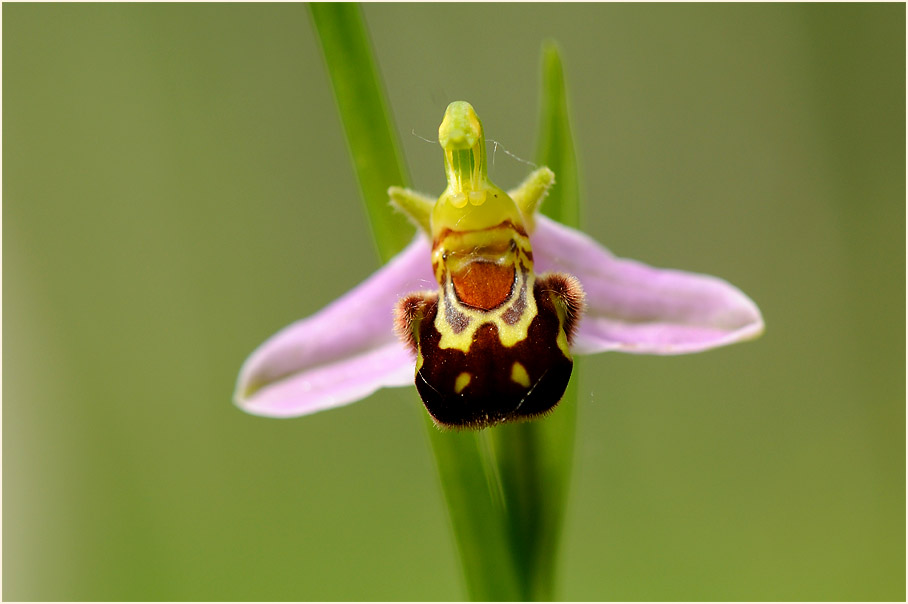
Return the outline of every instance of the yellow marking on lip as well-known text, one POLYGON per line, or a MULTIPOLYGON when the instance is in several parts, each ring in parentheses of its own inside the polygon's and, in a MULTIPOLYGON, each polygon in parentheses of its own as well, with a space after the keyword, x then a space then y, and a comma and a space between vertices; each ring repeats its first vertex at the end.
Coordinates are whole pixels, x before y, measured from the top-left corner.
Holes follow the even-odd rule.
POLYGON ((456 378, 454 387, 455 393, 460 394, 469 384, 472 378, 472 376, 467 372, 462 372, 456 378))
POLYGON ((505 348, 510 348, 527 337, 529 328, 538 311, 533 290, 536 275, 531 270, 527 273, 518 272, 516 282, 509 298, 497 308, 489 311, 472 308, 458 302, 453 290, 453 283, 448 279, 439 298, 439 309, 434 324, 441 336, 438 346, 443 349, 456 349, 465 352, 469 351, 476 333, 483 324, 491 323, 497 327, 500 342, 505 348), (503 316, 511 307, 512 301, 516 299, 525 282, 527 291, 525 309, 516 323, 510 324, 504 321, 503 316), (457 334, 446 319, 447 305, 453 305, 457 312, 471 319, 467 327, 457 334))
POLYGON ((480 231, 450 231, 434 246, 433 261, 441 290, 439 294, 439 309, 434 324, 441 336, 439 347, 443 349, 455 349, 468 353, 476 333, 482 325, 491 323, 497 327, 499 339, 503 346, 509 348, 526 338, 530 325, 538 313, 534 293, 535 276, 531 257, 532 253, 529 238, 511 226, 480 231), (515 269, 515 280, 509 296, 498 306, 490 310, 470 307, 459 302, 455 294, 452 274, 468 269, 472 263, 480 260, 495 262, 501 266, 510 265, 515 269), (509 316, 510 323, 503 319, 525 286, 526 290, 525 306, 516 322, 509 316), (467 328, 456 332, 447 320, 449 306, 469 320, 467 328), (526 267, 526 272, 519 270, 520 266, 526 267))
POLYGON ((511 380, 525 388, 529 388, 530 384, 529 376, 524 366, 518 362, 514 362, 512 366, 511 375, 511 380))
POLYGON ((555 308, 559 323, 558 336, 557 334, 556 343, 564 356, 568 359, 572 359, 569 345, 564 327, 566 310, 564 306, 564 302, 558 297, 553 294, 550 294, 550 299, 555 308))

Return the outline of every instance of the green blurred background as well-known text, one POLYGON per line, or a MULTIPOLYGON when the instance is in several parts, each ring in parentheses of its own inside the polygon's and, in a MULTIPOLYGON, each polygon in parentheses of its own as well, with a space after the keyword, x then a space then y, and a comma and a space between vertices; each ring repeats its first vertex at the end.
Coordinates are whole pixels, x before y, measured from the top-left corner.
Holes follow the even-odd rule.
MULTIPOLYGON (((367 276, 377 263, 328 81, 304 5, 7 4, 3 5, 3 599, 188 600, 460 599, 465 593, 418 401, 411 389, 385 390, 358 404, 294 421, 247 416, 230 404, 235 375, 246 355, 276 329, 316 310, 367 276)), ((563 48, 584 187, 585 229, 622 256, 723 276, 752 296, 766 315, 768 333, 753 343, 686 357, 596 356, 583 361, 576 461, 561 560, 561 596, 567 599, 901 600, 905 599, 905 5, 448 5, 367 5, 364 10, 415 186, 435 195, 443 188, 442 156, 431 140, 448 101, 469 99, 483 118, 488 136, 522 158, 534 157, 541 41, 552 36, 563 48)), ((529 168, 498 151, 490 175, 504 187, 516 185, 529 168)))

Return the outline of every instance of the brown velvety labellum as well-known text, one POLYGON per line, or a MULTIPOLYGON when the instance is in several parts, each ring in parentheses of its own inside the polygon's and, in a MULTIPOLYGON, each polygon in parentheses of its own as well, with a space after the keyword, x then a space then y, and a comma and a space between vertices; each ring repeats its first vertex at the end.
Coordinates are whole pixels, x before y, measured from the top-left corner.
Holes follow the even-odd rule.
POLYGON ((501 345, 496 324, 486 323, 477 328, 469 351, 438 347, 441 336, 434 325, 438 304, 426 304, 424 317, 419 326, 419 353, 423 363, 416 375, 416 386, 428 411, 440 426, 456 428, 479 428, 505 422, 531 419, 552 410, 562 397, 570 377, 573 363, 558 346, 557 339, 561 328, 557 312, 548 293, 537 284, 533 292, 539 310, 529 328, 527 337, 510 348, 501 345))

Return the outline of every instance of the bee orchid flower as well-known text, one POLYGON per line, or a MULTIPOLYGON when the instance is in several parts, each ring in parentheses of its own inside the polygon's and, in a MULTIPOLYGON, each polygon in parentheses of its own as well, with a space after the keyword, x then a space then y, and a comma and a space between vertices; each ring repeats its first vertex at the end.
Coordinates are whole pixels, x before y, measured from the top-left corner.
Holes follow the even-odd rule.
POLYGON ((489 181, 486 171, 484 138, 480 121, 468 102, 451 103, 439 130, 439 141, 444 151, 448 186, 437 200, 395 186, 388 190, 392 205, 409 216, 420 231, 411 244, 368 279, 314 315, 291 324, 264 342, 246 361, 241 370, 235 392, 235 404, 251 414, 273 417, 301 416, 355 402, 384 387, 416 385, 430 415, 439 427, 480 428, 504 422, 532 419, 550 412, 561 398, 571 373, 572 355, 610 351, 662 355, 693 353, 758 337, 765 327, 759 309, 743 292, 720 278, 676 270, 654 268, 640 262, 616 257, 589 236, 537 213, 555 175, 545 167, 535 171, 516 189, 505 193, 489 181))

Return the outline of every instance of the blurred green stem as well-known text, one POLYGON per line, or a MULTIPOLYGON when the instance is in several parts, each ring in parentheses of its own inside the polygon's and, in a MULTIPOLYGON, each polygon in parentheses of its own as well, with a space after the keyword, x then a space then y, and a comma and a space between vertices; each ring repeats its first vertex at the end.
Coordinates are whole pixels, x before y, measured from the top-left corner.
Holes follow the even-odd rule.
MULTIPOLYGON (((557 548, 570 471, 576 404, 576 375, 556 412, 542 421, 492 428, 481 432, 440 432, 425 415, 428 432, 458 545, 469 595, 473 600, 553 600, 557 548)), ((381 258, 386 262, 412 238, 412 227, 388 208, 387 187, 409 185, 399 150, 400 146, 391 120, 359 7, 351 4, 311 4, 310 10, 325 58, 363 198, 381 258)), ((550 44, 544 54, 543 114, 543 141, 540 162, 554 168, 559 182, 576 183, 576 169, 568 124, 558 51, 550 44)), ((547 214, 570 224, 576 224, 577 200, 575 187, 556 187, 543 206, 547 214)))

